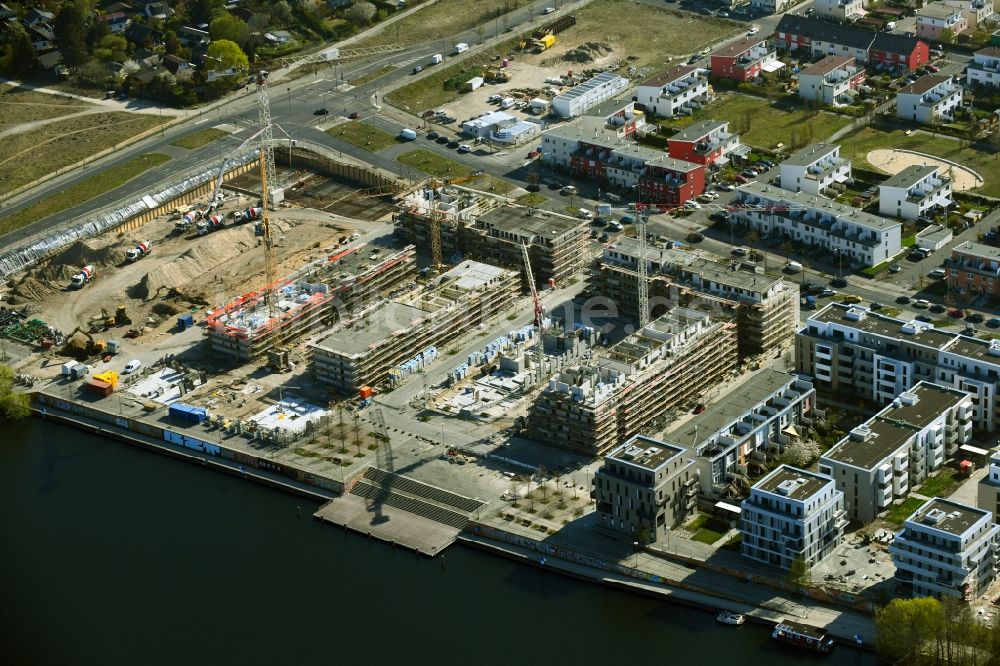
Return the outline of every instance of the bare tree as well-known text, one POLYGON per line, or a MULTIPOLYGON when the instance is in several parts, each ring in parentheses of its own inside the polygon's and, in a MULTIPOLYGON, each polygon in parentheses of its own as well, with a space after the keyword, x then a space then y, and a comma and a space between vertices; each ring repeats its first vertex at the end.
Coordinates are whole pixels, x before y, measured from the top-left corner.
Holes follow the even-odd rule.
POLYGON ((359 25, 367 25, 374 19, 377 14, 377 9, 375 5, 370 2, 357 2, 348 9, 345 13, 345 17, 352 22, 359 25))

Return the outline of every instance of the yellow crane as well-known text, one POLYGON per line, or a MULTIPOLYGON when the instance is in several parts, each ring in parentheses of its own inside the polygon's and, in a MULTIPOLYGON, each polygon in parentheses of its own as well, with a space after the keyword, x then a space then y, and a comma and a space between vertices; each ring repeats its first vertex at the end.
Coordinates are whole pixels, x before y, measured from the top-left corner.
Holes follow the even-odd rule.
POLYGON ((434 198, 439 186, 454 185, 480 178, 482 174, 452 178, 446 178, 441 181, 433 177, 430 182, 431 190, 429 210, 431 255, 431 263, 434 270, 440 272, 444 267, 441 234, 441 217, 434 205, 434 198))

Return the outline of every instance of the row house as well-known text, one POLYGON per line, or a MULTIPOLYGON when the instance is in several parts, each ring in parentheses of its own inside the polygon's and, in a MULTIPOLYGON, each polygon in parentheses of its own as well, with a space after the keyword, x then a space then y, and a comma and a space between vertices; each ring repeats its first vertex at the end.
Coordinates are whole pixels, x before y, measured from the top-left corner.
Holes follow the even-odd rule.
POLYGON ((952 180, 945 176, 939 175, 940 166, 929 166, 911 165, 879 184, 879 210, 880 214, 899 219, 916 220, 938 211, 945 211, 952 204, 952 180))
POLYGON ((991 512, 943 498, 934 498, 929 500, 907 518, 902 529, 894 538, 889 548, 896 571, 894 579, 904 592, 914 597, 948 597, 971 601, 984 593, 997 576, 997 548, 1000 541, 1000 526, 993 523, 991 512))
POLYGON ((674 207, 682 206, 686 201, 693 200, 705 191, 705 165, 676 159, 660 154, 658 157, 645 161, 643 170, 638 181, 638 201, 645 203, 651 203, 674 207))
POLYGON ((819 459, 819 471, 832 477, 838 489, 844 493, 845 508, 850 519, 867 524, 901 500, 958 453, 959 448, 971 440, 972 426, 972 396, 966 392, 922 381, 900 394, 891 403, 866 422, 858 426, 819 459))
POLYGON ((976 28, 982 26, 994 16, 993 0, 941 0, 940 4, 960 9, 963 13, 969 28, 976 28))
POLYGON ((992 297, 1000 295, 1000 248, 969 241, 965 241, 953 247, 951 255, 944 263, 950 288, 960 293, 976 296, 981 295, 992 297))
POLYGON ((711 70, 712 76, 730 79, 741 82, 749 81, 754 79, 764 72, 771 72, 781 68, 783 64, 777 59, 775 50, 767 45, 767 38, 753 37, 748 36, 723 46, 711 53, 711 70))
POLYGON ((929 46, 925 41, 910 37, 883 32, 874 32, 853 26, 833 23, 805 16, 786 14, 781 19, 775 29, 774 46, 793 51, 804 51, 818 57, 831 55, 852 56, 860 64, 867 64, 883 69, 915 71, 929 61, 929 46))
POLYGON ((646 125, 645 114, 636 110, 634 101, 630 99, 611 99, 598 104, 587 111, 586 116, 598 118, 608 127, 614 128, 616 134, 625 137, 631 137, 635 132, 647 132, 649 128, 644 129, 646 125))
POLYGON ((684 448, 641 435, 635 435, 608 453, 601 466, 594 474, 592 495, 594 499, 601 526, 632 540, 637 538, 646 543, 654 543, 661 534, 666 537, 670 529, 677 527, 693 512, 697 504, 697 471, 692 460, 684 448))
POLYGON ((896 95, 896 114, 899 118, 924 124, 935 124, 953 121, 955 111, 960 108, 963 100, 963 88, 951 75, 937 74, 929 74, 899 89, 896 95))
POLYGON ((916 33, 918 37, 932 41, 943 41, 950 42, 969 27, 965 14, 961 8, 945 4, 940 1, 927 5, 920 9, 916 10, 916 33))
POLYGON ((668 153, 672 158, 704 165, 709 167, 724 165, 730 161, 730 155, 742 155, 749 152, 749 148, 740 143, 739 135, 728 132, 729 125, 727 121, 705 120, 692 124, 668 138, 668 153))
POLYGON ((730 215, 730 221, 746 223, 769 237, 781 237, 799 244, 823 248, 833 255, 845 257, 855 266, 874 266, 901 252, 901 224, 893 220, 888 220, 824 198, 803 192, 794 193, 757 182, 750 182, 738 188, 734 207, 730 215))
POLYGON ((750 463, 780 455, 787 445, 797 440, 812 421, 812 412, 815 405, 815 390, 809 381, 790 374, 768 369, 754 374, 727 393, 724 398, 669 433, 663 438, 669 443, 685 447, 698 472, 701 496, 716 501, 738 492, 737 477, 746 475, 750 463))
POLYGON ((976 429, 992 433, 1000 424, 1000 403, 995 399, 1000 385, 1000 340, 983 340, 957 333, 936 329, 933 325, 915 320, 908 321, 886 316, 861 307, 831 303, 808 318, 796 335, 796 370, 812 377, 818 389, 864 398, 886 404, 922 380, 972 393, 972 417, 976 429))
POLYGON ((850 55, 829 55, 801 70, 799 74, 798 94, 801 99, 816 101, 825 106, 839 106, 852 103, 855 92, 865 81, 865 70, 857 64, 855 57, 850 55))
POLYGON ((842 542, 844 528, 847 522, 843 505, 843 493, 835 488, 834 480, 828 476, 782 464, 753 486, 749 497, 742 502, 740 519, 741 553, 744 557, 789 570, 795 561, 802 561, 808 566, 814 566, 833 553, 842 542))
POLYGON ((709 90, 709 83, 704 69, 684 65, 671 68, 664 72, 642 82, 636 87, 636 101, 643 105, 646 113, 653 116, 670 117, 695 110, 708 100, 709 90))
POLYGON ((966 82, 969 86, 974 84, 995 87, 1000 87, 1000 46, 990 46, 975 52, 972 61, 968 65, 966 73, 966 82))
POLYGON ((784 189, 793 192, 804 192, 817 196, 825 196, 826 191, 837 184, 847 183, 852 177, 852 165, 850 160, 840 157, 840 146, 835 144, 824 144, 816 143, 807 146, 791 156, 780 164, 780 186, 784 189))
POLYGON ((862 0, 815 0, 813 7, 816 16, 827 17, 841 21, 850 21, 861 17, 865 14, 862 0))

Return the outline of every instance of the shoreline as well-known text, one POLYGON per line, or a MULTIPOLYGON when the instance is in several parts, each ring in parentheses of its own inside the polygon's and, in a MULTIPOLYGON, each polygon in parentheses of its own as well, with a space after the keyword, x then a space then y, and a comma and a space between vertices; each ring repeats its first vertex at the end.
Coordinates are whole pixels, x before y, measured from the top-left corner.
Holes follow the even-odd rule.
MULTIPOLYGON (((707 592, 692 590, 664 581, 648 583, 619 574, 602 570, 553 557, 537 557, 538 553, 513 544, 492 539, 477 534, 478 527, 470 527, 458 534, 456 541, 463 546, 476 549, 538 568, 548 569, 565 576, 711 612, 731 611, 745 614, 748 620, 765 627, 777 624, 786 615, 707 592)), ((221 458, 187 452, 183 447, 154 440, 139 433, 120 429, 118 425, 94 423, 82 416, 54 411, 33 404, 32 416, 101 436, 129 445, 257 483, 316 501, 326 502, 339 497, 339 493, 304 484, 221 458)), ((841 647, 854 645, 852 636, 826 629, 841 647)), ((860 648, 874 652, 874 643, 864 643, 860 648)), ((362 538, 365 534, 350 529, 362 538)))

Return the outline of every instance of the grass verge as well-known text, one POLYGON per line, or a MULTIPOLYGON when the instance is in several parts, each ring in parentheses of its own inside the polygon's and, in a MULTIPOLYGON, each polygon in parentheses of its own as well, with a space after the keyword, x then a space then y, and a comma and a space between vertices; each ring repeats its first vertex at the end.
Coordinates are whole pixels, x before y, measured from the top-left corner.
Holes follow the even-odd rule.
POLYGON ((134 136, 171 120, 173 116, 142 115, 124 112, 99 113, 55 121, 39 127, 31 131, 4 137, 4 149, 0 159, 0 193, 11 191, 69 165, 76 163, 106 149, 112 148, 134 136))
POLYGON ((172 145, 188 149, 193 149, 201 147, 228 134, 227 132, 213 128, 207 128, 202 130, 177 139, 169 143, 172 145))
POLYGON ((900 525, 921 506, 925 501, 915 497, 910 497, 898 505, 894 505, 887 513, 885 519, 886 521, 896 525, 900 525))
POLYGON ((933 497, 940 497, 950 490, 953 485, 957 483, 958 479, 956 478, 957 472, 949 468, 945 468, 937 476, 926 479, 921 487, 920 494, 933 497))
POLYGON ((346 141, 371 152, 376 152, 397 143, 396 137, 378 128, 356 121, 349 121, 326 130, 329 135, 346 141))
POLYGON ((516 203, 517 203, 523 206, 537 206, 545 203, 547 199, 545 196, 538 193, 528 193, 521 196, 516 199, 516 203))
POLYGON ((867 160, 868 153, 876 149, 901 149, 912 150, 952 161, 976 171, 984 180, 984 186, 971 191, 990 196, 1000 196, 1000 159, 995 151, 990 151, 986 145, 980 150, 980 144, 966 145, 954 138, 923 131, 915 131, 908 135, 903 130, 881 126, 863 128, 841 139, 841 156, 852 160, 855 165, 861 168, 877 170, 867 160))
POLYGON ((419 170, 432 176, 439 177, 459 178, 469 176, 472 171, 469 167, 433 152, 423 149, 419 149, 402 154, 395 159, 402 164, 419 170))
POLYGON ((355 86, 360 86, 365 84, 389 73, 395 70, 395 66, 390 64, 379 69, 350 80, 350 83, 355 86))
POLYGON ((0 85, 0 130, 19 124, 51 119, 92 108, 92 104, 72 98, 39 92, 23 88, 6 85, 0 85))
POLYGON ((170 160, 169 156, 157 153, 152 153, 133 159, 126 163, 106 170, 95 176, 62 191, 34 205, 17 212, 10 216, 0 220, 0 234, 5 234, 87 201, 99 195, 117 188, 133 178, 152 168, 170 160))
POLYGON ((710 545, 722 538, 723 534, 719 532, 706 528, 701 528, 693 535, 692 540, 710 545))

